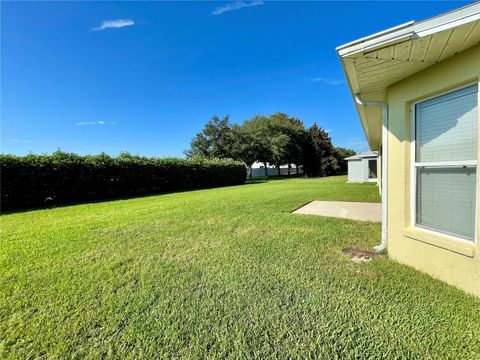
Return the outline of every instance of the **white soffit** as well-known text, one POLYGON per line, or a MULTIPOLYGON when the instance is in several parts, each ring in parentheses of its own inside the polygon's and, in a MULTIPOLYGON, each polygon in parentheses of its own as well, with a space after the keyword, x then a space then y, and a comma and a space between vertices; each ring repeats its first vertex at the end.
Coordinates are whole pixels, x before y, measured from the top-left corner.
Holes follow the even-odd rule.
MULTIPOLYGON (((385 101, 387 88, 397 82, 480 43, 480 1, 473 4, 433 18, 416 23, 412 21, 338 47, 337 51, 339 55, 353 96, 359 94, 363 100, 380 101, 385 101)), ((376 109, 366 109, 356 104, 371 150, 379 150, 381 138, 381 124, 380 111, 376 109)))

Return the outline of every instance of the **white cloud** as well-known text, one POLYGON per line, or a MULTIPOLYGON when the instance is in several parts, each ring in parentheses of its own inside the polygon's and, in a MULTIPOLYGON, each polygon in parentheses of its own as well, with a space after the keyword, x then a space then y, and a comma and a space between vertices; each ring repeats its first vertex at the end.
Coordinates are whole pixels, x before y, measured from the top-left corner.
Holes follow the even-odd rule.
MULTIPOLYGON (((95 125, 105 125, 105 122, 103 121, 95 121, 91 122, 79 122, 75 124, 78 126, 95 125)), ((112 121, 111 124, 114 124, 112 121)))
POLYGON ((31 143, 31 141, 29 140, 21 139, 13 138, 15 139, 11 139, 10 141, 16 143, 25 143, 23 144, 31 143))
POLYGON ((259 6, 264 4, 264 2, 260 0, 256 0, 258 1, 254 1, 248 2, 240 1, 232 2, 222 6, 216 8, 212 11, 212 15, 220 15, 226 12, 238 10, 242 8, 259 6))
POLYGON ((336 86, 345 84, 345 81, 342 79, 337 79, 320 77, 316 77, 314 78, 308 78, 304 79, 304 81, 313 82, 321 82, 329 85, 336 86))
POLYGON ((129 26, 131 26, 135 24, 133 20, 127 19, 118 19, 114 20, 107 20, 102 22, 99 26, 92 29, 92 31, 99 31, 112 28, 119 28, 129 26))

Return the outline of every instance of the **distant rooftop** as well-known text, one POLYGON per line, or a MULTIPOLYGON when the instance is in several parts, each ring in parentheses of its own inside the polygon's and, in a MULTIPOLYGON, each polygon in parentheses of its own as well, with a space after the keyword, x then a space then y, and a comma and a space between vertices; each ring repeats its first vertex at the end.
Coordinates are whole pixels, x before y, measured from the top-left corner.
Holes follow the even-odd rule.
POLYGON ((378 154, 376 151, 370 151, 372 152, 367 152, 358 154, 345 158, 345 160, 359 160, 365 158, 375 158, 379 155, 378 154))

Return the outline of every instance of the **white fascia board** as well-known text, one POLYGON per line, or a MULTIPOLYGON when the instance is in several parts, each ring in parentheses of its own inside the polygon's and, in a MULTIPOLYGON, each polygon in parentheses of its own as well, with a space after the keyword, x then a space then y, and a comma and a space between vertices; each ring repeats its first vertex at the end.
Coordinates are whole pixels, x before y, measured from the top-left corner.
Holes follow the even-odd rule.
POLYGON ((411 21, 383 31, 371 35, 337 47, 336 49, 340 57, 343 58, 357 54, 376 50, 396 44, 410 39, 424 37, 435 33, 453 28, 480 19, 480 2, 475 3, 453 11, 422 21, 416 23, 411 21))
POLYGON ((412 35, 413 35, 413 30, 412 26, 415 22, 411 21, 397 26, 374 34, 337 47, 336 49, 340 57, 350 56, 360 52, 364 52, 366 50, 370 51, 374 48, 380 46, 384 46, 399 42, 404 41, 412 35))
POLYGON ((474 21, 480 20, 480 1, 475 3, 453 11, 422 21, 415 23, 413 27, 415 32, 418 37, 422 37, 453 28, 474 21))

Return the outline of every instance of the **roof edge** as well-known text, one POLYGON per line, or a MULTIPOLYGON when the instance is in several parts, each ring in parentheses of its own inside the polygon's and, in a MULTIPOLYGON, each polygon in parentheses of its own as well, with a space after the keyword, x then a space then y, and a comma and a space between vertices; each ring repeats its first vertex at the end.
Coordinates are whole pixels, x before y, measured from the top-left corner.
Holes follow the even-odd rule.
POLYGON ((356 49, 358 45, 369 43, 373 43, 373 40, 378 40, 375 42, 386 41, 398 37, 400 31, 403 36, 405 32, 413 32, 413 28, 412 25, 416 22, 410 21, 400 25, 378 32, 373 34, 336 47, 336 51, 338 52, 340 56, 344 56, 356 49), (352 48, 352 50, 348 51, 349 48, 352 48))
POLYGON ((466 23, 480 19, 480 1, 451 11, 418 22, 412 21, 384 30, 337 47, 336 50, 341 58, 347 57, 361 52, 377 50, 384 47, 392 45, 396 43, 408 40, 413 37, 422 37, 457 26, 461 24, 466 23))

